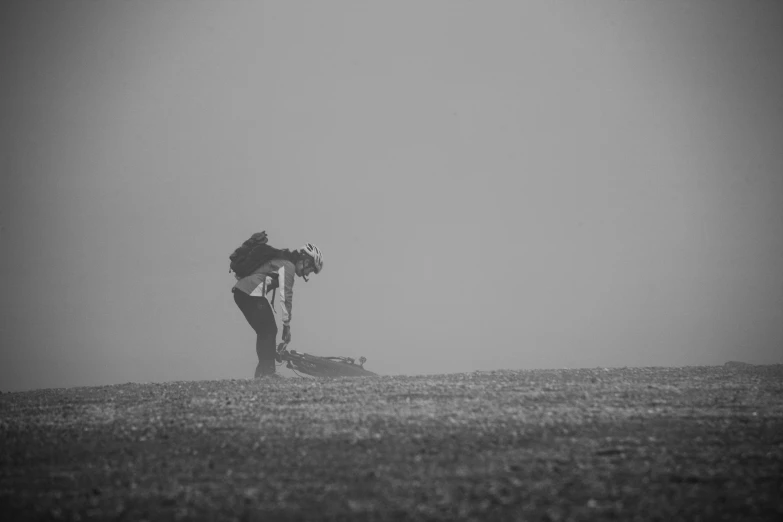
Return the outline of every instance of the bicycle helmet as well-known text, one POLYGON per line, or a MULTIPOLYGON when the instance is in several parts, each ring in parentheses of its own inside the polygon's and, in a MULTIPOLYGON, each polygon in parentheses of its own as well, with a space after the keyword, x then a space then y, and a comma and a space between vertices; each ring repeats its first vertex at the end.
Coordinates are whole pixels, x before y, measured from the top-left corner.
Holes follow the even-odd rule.
POLYGON ((320 250, 315 245, 311 243, 307 243, 299 250, 308 255, 313 259, 315 268, 314 272, 317 274, 322 270, 323 264, 323 256, 320 250))

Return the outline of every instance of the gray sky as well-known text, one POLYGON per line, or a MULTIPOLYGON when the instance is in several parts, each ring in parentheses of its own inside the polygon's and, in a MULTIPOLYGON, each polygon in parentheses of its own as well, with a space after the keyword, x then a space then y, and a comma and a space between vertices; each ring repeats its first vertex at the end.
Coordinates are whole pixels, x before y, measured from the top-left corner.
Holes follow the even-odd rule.
POLYGON ((275 246, 294 248, 314 241, 326 255, 323 273, 295 284, 291 347, 316 354, 367 356, 369 368, 384 374, 450 373, 479 369, 722 364, 731 358, 758 363, 783 363, 783 11, 778 2, 460 1, 93 2, 3 2, 0 26, 2 66, 0 136, 0 390, 155 381, 249 377, 255 367, 254 334, 231 299, 228 254, 251 233, 265 228, 275 246))

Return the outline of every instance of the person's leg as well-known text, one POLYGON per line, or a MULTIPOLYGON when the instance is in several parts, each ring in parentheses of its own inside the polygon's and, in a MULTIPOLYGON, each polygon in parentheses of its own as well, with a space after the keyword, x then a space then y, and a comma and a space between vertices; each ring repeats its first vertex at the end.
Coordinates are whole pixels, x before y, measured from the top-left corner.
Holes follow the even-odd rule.
POLYGON ((268 301, 264 298, 260 298, 257 303, 258 314, 263 325, 259 332, 257 332, 256 347, 256 351, 258 359, 255 375, 256 378, 265 375, 275 374, 276 370, 276 348, 277 326, 275 321, 274 314, 268 301))
POLYGON ((275 373, 275 360, 277 327, 272 309, 265 297, 252 297, 240 291, 234 291, 234 300, 257 335, 256 342, 256 350, 258 361, 255 373, 256 378, 261 376, 275 373))

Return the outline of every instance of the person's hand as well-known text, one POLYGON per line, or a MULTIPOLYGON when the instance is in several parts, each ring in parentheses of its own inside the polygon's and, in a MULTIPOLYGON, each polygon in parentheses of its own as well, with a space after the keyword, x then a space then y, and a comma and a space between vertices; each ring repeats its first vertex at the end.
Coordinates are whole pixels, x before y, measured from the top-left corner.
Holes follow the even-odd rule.
POLYGON ((282 341, 286 343, 289 343, 291 339, 290 325, 284 325, 283 328, 282 337, 282 341))

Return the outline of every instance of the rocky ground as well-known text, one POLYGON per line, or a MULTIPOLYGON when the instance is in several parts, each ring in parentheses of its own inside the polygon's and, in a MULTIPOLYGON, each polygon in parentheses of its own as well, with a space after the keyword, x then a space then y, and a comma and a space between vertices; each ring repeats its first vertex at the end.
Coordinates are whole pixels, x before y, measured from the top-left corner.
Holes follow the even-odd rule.
POLYGON ((738 365, 714 367, 507 371, 431 376, 321 380, 309 379, 205 381, 44 390, 0 395, 0 520, 60 519, 189 520, 775 520, 783 519, 783 367, 738 365))

